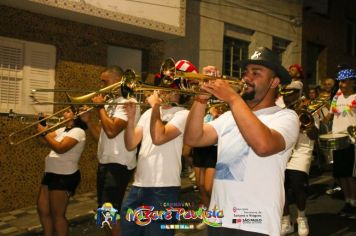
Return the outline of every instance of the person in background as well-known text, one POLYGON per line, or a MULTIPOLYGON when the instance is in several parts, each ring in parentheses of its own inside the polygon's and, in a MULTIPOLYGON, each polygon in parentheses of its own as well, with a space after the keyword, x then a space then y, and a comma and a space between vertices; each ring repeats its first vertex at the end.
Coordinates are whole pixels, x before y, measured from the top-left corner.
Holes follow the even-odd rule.
MULTIPOLYGON (((268 48, 260 47, 255 50, 250 59, 240 62, 241 67, 245 69, 242 79, 247 83, 242 95, 236 92, 227 81, 220 79, 204 83, 201 88, 229 105, 230 110, 211 122, 204 124, 204 116, 209 96, 202 94, 196 97, 188 116, 184 138, 185 143, 193 147, 198 147, 218 144, 218 156, 209 210, 222 210, 224 215, 221 219, 221 227, 208 227, 208 234, 216 236, 225 235, 280 235, 281 227, 280 221, 284 204, 284 173, 286 165, 299 134, 299 123, 297 114, 289 109, 283 109, 275 105, 279 84, 289 84, 291 79, 287 71, 280 63, 276 54, 268 48), (247 215, 254 211, 256 215, 253 220, 257 224, 243 224, 236 221, 235 215, 247 215)), ((213 66, 204 67, 204 74, 218 70, 213 66)), ((216 217, 210 217, 209 221, 217 221, 216 217)))
POLYGON ((41 135, 52 150, 45 159, 45 173, 42 180, 37 201, 37 208, 40 220, 43 227, 43 235, 48 236, 56 235, 61 236, 68 235, 68 223, 65 214, 69 202, 69 198, 75 194, 75 191, 80 181, 80 172, 78 168, 78 163, 84 149, 86 137, 85 133, 86 125, 80 119, 75 117, 75 110, 72 108, 65 111, 63 117, 66 121, 65 126, 49 133, 45 131, 48 127, 38 124, 38 131, 43 133, 41 135))
MULTIPOLYGON (((330 108, 330 112, 327 119, 333 119, 332 128, 332 134, 347 134, 347 128, 356 125, 356 94, 354 88, 356 77, 356 71, 351 68, 341 68, 337 74, 337 79, 339 82, 339 90, 332 99, 330 108)), ((356 216, 356 170, 354 170, 355 164, 355 149, 354 144, 350 144, 346 148, 333 151, 333 175, 335 179, 337 179, 341 186, 345 198, 345 202, 344 206, 339 213, 338 215, 354 219, 356 216)))
POLYGON ((306 94, 308 96, 304 97, 303 97, 299 105, 299 108, 306 108, 313 103, 318 99, 319 95, 318 89, 315 87, 309 87, 306 94))
MULTIPOLYGON (((111 203, 115 209, 120 210, 126 189, 136 166, 136 148, 129 151, 125 148, 123 131, 126 127, 128 118, 123 106, 114 103, 125 103, 129 101, 121 95, 120 91, 115 91, 115 97, 109 98, 103 94, 99 94, 92 99, 92 103, 97 103, 96 109, 100 122, 93 121, 91 112, 87 112, 80 117, 87 124, 92 135, 98 142, 97 158, 99 163, 97 173, 97 198, 98 208, 102 207, 104 203, 111 203), (101 105, 106 102, 108 105, 101 105)), ((113 66, 106 69, 100 76, 102 87, 106 87, 121 82, 123 75, 123 70, 117 66, 113 66)), ((111 222, 111 235, 120 235, 120 226, 119 222, 111 222)), ((131 118, 133 123, 137 122, 140 114, 138 105, 134 107, 138 110, 135 116, 131 118)), ((131 102, 137 102, 133 99, 130 99, 131 102)))
POLYGON ((335 94, 337 90, 336 83, 334 79, 332 78, 325 78, 322 83, 322 91, 321 91, 319 96, 321 99, 330 100, 332 99, 335 94))
MULTIPOLYGON (((305 124, 301 124, 301 127, 297 143, 293 149, 292 155, 287 164, 287 168, 285 172, 285 200, 286 198, 281 225, 281 235, 285 235, 294 232, 294 225, 291 220, 289 208, 289 204, 291 204, 291 199, 294 199, 297 207, 297 212, 298 236, 307 236, 309 233, 309 227, 307 218, 305 213, 307 198, 308 176, 313 155, 314 143, 318 136, 319 116, 316 112, 312 117, 311 123, 305 124)), ((295 109, 304 109, 304 112, 312 101, 318 97, 316 89, 309 89, 308 99, 303 100, 297 99, 302 102, 295 109)))
POLYGON ((279 87, 279 95, 276 100, 276 105, 282 108, 286 107, 285 106, 285 103, 288 103, 289 107, 293 106, 297 103, 299 103, 298 99, 296 98, 301 98, 301 97, 303 93, 303 84, 304 76, 302 67, 298 64, 294 64, 289 67, 288 72, 291 78, 291 82, 289 84, 282 86, 281 84, 279 87), (294 103, 293 104, 289 102, 289 100, 294 101, 294 103))
MULTIPOLYGON (((193 148, 193 162, 196 179, 196 185, 197 185, 201 195, 202 204, 206 207, 209 207, 211 191, 212 191, 213 182, 215 171, 215 167, 217 160, 217 146, 215 145, 204 147, 199 147, 193 148)), ((204 118, 204 124, 214 120, 222 114, 222 110, 216 106, 211 106, 208 111, 208 112, 204 118)), ((207 225, 203 222, 199 224, 198 223, 197 228, 200 229, 204 229, 207 225)))
POLYGON ((292 79, 291 83, 286 86, 286 89, 298 89, 302 94, 303 89, 303 85, 304 75, 301 65, 297 64, 294 64, 290 66, 288 72, 292 79))

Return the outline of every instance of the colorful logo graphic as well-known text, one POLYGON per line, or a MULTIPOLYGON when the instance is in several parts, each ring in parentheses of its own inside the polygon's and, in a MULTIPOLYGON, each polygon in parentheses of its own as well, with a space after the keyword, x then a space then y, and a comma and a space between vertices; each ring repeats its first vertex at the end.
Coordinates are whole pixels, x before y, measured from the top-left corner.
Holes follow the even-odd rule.
POLYGON ((105 224, 111 229, 111 224, 116 224, 118 219, 119 220, 120 220, 120 216, 118 214, 118 210, 113 207, 112 204, 107 202, 108 203, 104 203, 101 208, 98 208, 97 213, 95 216, 97 226, 102 228, 106 225, 105 224))
POLYGON ((221 227, 222 223, 222 218, 224 217, 223 210, 216 209, 216 207, 209 211, 205 206, 201 206, 196 210, 186 209, 182 207, 168 207, 161 209, 157 210, 152 206, 143 205, 135 209, 128 209, 126 215, 126 220, 130 222, 134 222, 138 225, 145 226, 149 224, 153 221, 165 221, 178 221, 201 220, 208 225, 214 227, 221 227))

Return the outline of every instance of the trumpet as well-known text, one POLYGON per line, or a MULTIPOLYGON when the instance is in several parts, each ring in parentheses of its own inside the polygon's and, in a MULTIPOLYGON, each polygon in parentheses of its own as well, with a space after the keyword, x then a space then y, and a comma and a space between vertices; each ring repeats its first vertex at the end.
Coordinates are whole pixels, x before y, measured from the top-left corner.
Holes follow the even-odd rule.
POLYGON ((205 93, 200 90, 198 85, 200 82, 213 81, 218 79, 222 79, 228 82, 236 91, 242 95, 247 85, 243 79, 237 78, 224 75, 222 77, 218 77, 197 73, 177 71, 175 65, 175 61, 171 58, 167 58, 161 65, 160 73, 162 78, 161 84, 165 85, 170 84, 178 77, 182 78, 179 84, 180 89, 188 93, 190 92, 194 94, 199 94, 205 93))
POLYGON ((306 130, 314 126, 314 122, 315 123, 313 115, 317 113, 327 105, 328 105, 329 101, 330 100, 324 100, 318 99, 320 100, 314 100, 316 101, 305 108, 307 109, 297 109, 296 111, 298 115, 300 123, 301 123, 301 127, 300 127, 302 130, 306 130))

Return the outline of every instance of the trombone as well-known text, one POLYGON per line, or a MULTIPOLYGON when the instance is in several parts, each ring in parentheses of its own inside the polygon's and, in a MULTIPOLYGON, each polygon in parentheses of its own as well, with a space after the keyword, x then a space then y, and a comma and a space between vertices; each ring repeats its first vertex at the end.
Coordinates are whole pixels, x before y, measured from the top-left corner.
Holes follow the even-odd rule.
POLYGON ((25 138, 22 138, 21 135, 22 134, 29 129, 34 127, 34 126, 46 121, 67 110, 73 108, 70 106, 68 106, 47 117, 40 119, 37 121, 32 123, 17 131, 11 133, 8 137, 9 143, 12 145, 17 145, 38 136, 55 128, 61 125, 66 123, 71 120, 75 119, 79 116, 92 109, 91 107, 87 110, 78 113, 72 118, 66 119, 58 122, 52 126, 49 127, 40 132, 38 132, 25 138))
MULTIPOLYGON (((131 70, 127 70, 123 75, 122 80, 118 82, 101 89, 97 91, 92 92, 82 96, 75 97, 68 95, 66 90, 61 90, 67 93, 66 94, 70 102, 40 102, 35 98, 34 93, 37 92, 49 92, 49 90, 38 89, 32 90, 33 94, 30 96, 33 100, 35 105, 70 105, 66 107, 49 116, 32 123, 19 130, 12 133, 8 136, 9 143, 12 145, 17 145, 22 143, 28 140, 38 136, 63 124, 64 124, 70 120, 78 118, 81 115, 92 110, 95 106, 102 105, 110 104, 115 105, 115 103, 108 103, 107 102, 100 104, 96 103, 92 103, 86 102, 95 96, 99 94, 108 93, 115 94, 115 90, 121 88, 124 83, 128 84, 136 79, 135 73, 131 70), (66 119, 62 121, 58 122, 52 126, 40 132, 38 132, 25 138, 20 137, 26 131, 32 128, 36 125, 49 119, 71 108, 75 105, 89 105, 93 105, 93 106, 84 111, 78 112, 74 117, 70 119, 66 119)), ((120 103, 121 105, 125 103, 120 103)), ((119 103, 116 103, 117 106, 119 103)))

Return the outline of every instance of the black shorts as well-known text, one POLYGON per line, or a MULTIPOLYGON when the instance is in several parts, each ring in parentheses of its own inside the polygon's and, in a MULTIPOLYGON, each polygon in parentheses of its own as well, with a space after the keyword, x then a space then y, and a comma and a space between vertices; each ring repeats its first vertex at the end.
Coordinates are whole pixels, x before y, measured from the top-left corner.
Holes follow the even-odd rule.
POLYGON ((215 168, 217 160, 217 146, 213 145, 212 146, 202 147, 193 148, 193 154, 192 152, 193 159, 193 163, 194 167, 205 168, 215 168))
POLYGON ((128 170, 126 166, 120 164, 114 163, 110 163, 108 164, 99 164, 97 174, 97 198, 98 208, 102 207, 103 204, 108 202, 112 204, 114 208, 120 211, 121 206, 125 193, 128 184, 131 179, 134 170, 128 170))
POLYGON ((79 170, 75 172, 75 173, 67 175, 52 173, 50 173, 46 172, 43 177, 41 184, 44 185, 48 186, 49 191, 54 190, 60 190, 67 191, 71 197, 75 194, 75 191, 80 182, 81 177, 80 172, 79 170))
POLYGON ((352 177, 355 159, 355 149, 354 145, 350 145, 350 146, 344 149, 336 150, 333 151, 333 175, 335 178, 346 177, 352 177))
POLYGON ((285 172, 285 185, 284 183, 285 188, 285 192, 287 197, 289 198, 289 193, 288 195, 289 190, 292 190, 293 195, 295 195, 301 192, 306 192, 309 185, 308 177, 309 177, 307 173, 302 171, 296 170, 286 169, 285 172))

